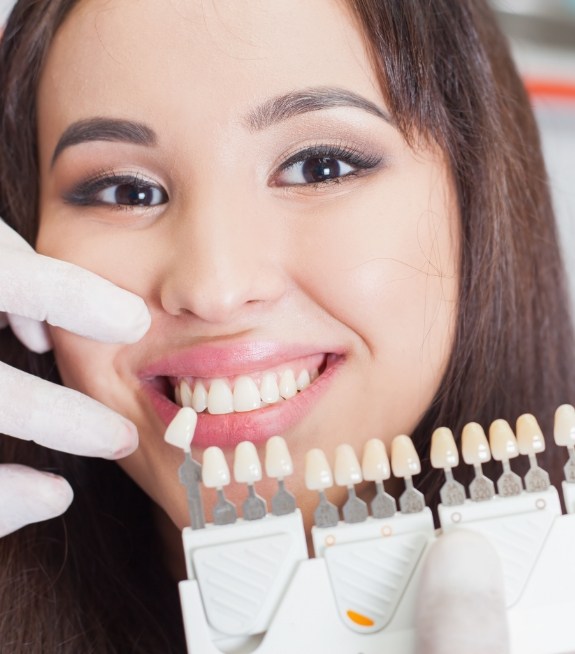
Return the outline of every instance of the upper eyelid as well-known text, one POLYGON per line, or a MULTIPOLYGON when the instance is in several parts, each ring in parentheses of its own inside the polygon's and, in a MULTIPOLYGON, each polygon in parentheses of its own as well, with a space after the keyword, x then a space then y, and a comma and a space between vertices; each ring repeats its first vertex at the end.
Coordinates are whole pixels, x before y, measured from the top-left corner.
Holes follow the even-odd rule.
POLYGON ((293 152, 282 155, 280 162, 277 168, 281 170, 308 157, 319 156, 330 156, 334 158, 342 158, 349 157, 364 161, 368 164, 376 165, 384 159, 382 155, 374 153, 369 153, 363 148, 354 144, 333 143, 333 144, 326 143, 318 144, 303 147, 293 152))
POLYGON ((135 183, 157 187, 162 189, 169 198, 168 192, 164 184, 150 177, 143 175, 140 171, 124 172, 107 170, 103 170, 75 184, 67 191, 62 195, 65 202, 73 204, 90 204, 93 200, 93 196, 97 193, 107 188, 124 183, 135 183))

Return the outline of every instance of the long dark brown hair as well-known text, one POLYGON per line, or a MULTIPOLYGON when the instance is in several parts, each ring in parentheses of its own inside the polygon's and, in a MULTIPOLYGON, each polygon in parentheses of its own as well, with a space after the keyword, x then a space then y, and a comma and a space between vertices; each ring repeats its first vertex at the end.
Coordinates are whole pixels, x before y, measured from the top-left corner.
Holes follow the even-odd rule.
MULTIPOLYGON (((464 424, 472 419, 486 426, 495 418, 514 420, 521 412, 533 412, 549 435, 555 406, 575 399, 574 354, 571 325, 555 226, 536 125, 522 83, 518 77, 505 41, 485 0, 347 0, 366 38, 389 110, 406 139, 427 138, 439 144, 448 158, 457 191, 461 226, 459 315, 452 354, 439 390, 413 435, 422 459, 427 460, 430 433, 438 425, 449 425, 458 437, 464 424)), ((0 541, 0 636, 3 653, 166 653, 184 651, 175 587, 163 569, 151 518, 150 501, 113 463, 68 456, 6 438, 0 442, 0 460, 25 463, 63 474, 74 485, 75 502, 63 518, 27 528, 0 541)), ((0 47, 0 215, 32 244, 36 236, 38 204, 35 101, 38 79, 53 35, 77 0, 21 0, 13 11, 0 47)), ((6 330, 0 335, 0 359, 57 382, 53 357, 29 355, 6 330)), ((420 483, 431 505, 436 501, 438 477, 428 470, 420 483)), ((554 473, 559 469, 555 447, 549 447, 546 464, 554 473)))

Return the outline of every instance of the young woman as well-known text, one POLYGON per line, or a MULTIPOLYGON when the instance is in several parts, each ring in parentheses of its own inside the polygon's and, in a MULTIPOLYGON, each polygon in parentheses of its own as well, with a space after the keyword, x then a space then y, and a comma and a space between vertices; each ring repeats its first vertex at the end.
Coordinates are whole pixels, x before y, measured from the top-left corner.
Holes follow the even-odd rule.
MULTIPOLYGON (((88 395, 137 425, 139 449, 116 463, 85 459, 5 439, 0 458, 56 472, 70 481, 76 500, 62 519, 31 526, 0 541, 0 632, 13 651, 174 652, 184 650, 174 580, 183 574, 179 531, 189 521, 185 493, 178 481, 179 453, 163 442, 161 434, 187 394, 200 409, 203 393, 208 408, 200 414, 194 444, 201 449, 213 443, 229 450, 244 438, 261 445, 276 432, 285 435, 298 472, 292 484, 307 522, 315 499, 303 489, 303 457, 312 446, 331 452, 338 442, 350 442, 359 450, 368 438, 412 434, 426 468, 418 485, 435 504, 439 478, 427 464, 430 433, 443 424, 459 435, 464 424, 534 413, 548 432, 555 406, 572 399, 575 389, 571 331, 551 207, 533 117, 503 40, 485 3, 476 1, 386 2, 373 0, 257 2, 54 0, 17 3, 0 50, 1 141, 0 210, 6 221, 42 254, 78 265, 143 298, 151 315, 151 329, 135 344, 98 343, 55 326, 49 329, 55 356, 27 357, 14 339, 4 333, 1 358, 88 395)), ((547 467, 557 468, 551 447, 547 467)))

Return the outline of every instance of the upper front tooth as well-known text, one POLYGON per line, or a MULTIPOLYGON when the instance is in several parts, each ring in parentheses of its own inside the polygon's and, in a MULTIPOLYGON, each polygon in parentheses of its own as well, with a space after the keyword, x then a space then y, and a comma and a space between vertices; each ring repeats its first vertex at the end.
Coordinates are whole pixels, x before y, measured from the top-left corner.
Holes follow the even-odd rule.
POLYGON ((242 376, 237 378, 234 385, 233 398, 233 407, 236 412, 241 412, 249 411, 260 408, 261 403, 259 390, 251 377, 246 376, 242 376))
POLYGON ((285 399, 289 399, 297 394, 297 387, 295 377, 292 369, 286 369, 281 373, 279 385, 279 392, 281 396, 285 399))
POLYGON ((207 408, 207 404, 208 394, 205 387, 203 383, 199 381, 195 382, 194 390, 192 396, 192 406, 196 412, 202 412, 207 408))
POLYGON ((207 406, 208 412, 211 414, 225 414, 233 412, 233 397, 232 392, 227 382, 222 379, 214 379, 211 383, 208 395, 207 406))
POLYGON ((309 373, 307 369, 303 369, 298 376, 296 382, 297 390, 301 391, 308 387, 310 385, 311 381, 309 373))
POLYGON ((188 383, 186 380, 182 380, 179 385, 180 391, 180 403, 182 407, 193 407, 192 400, 192 392, 188 383))
POLYGON ((272 404, 278 401, 280 397, 276 374, 274 373, 265 373, 262 378, 260 389, 260 396, 262 401, 268 404, 272 404))

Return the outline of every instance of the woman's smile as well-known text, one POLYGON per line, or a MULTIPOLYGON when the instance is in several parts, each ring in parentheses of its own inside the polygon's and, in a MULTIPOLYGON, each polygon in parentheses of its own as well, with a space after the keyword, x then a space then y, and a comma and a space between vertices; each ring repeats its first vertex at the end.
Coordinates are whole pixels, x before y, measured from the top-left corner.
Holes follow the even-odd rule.
POLYGON ((276 433, 285 433, 312 408, 323 392, 327 390, 330 379, 344 363, 343 354, 314 352, 313 348, 250 341, 227 346, 204 345, 164 357, 148 366, 139 374, 143 392, 167 427, 181 406, 191 406, 199 414, 193 445, 202 448, 214 445, 225 448, 233 446, 244 439, 260 444, 276 433))

